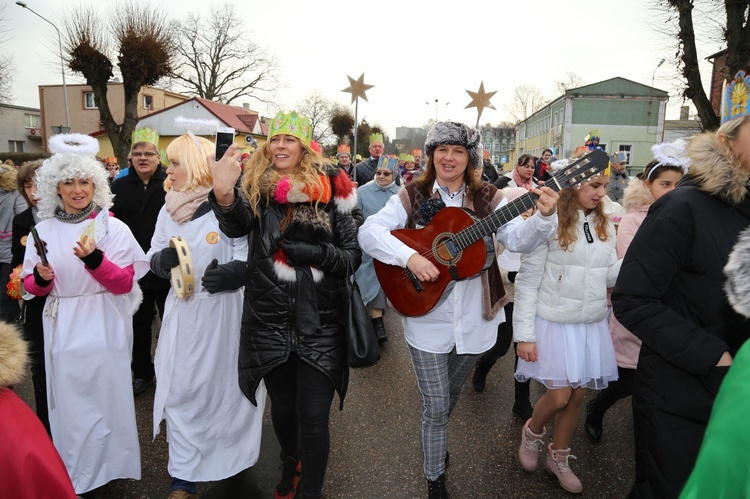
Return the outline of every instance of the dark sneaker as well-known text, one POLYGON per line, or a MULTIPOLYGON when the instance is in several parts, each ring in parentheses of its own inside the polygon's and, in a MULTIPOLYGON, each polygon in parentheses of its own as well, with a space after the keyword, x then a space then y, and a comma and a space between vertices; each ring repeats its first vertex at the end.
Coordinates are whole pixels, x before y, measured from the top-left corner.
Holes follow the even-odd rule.
POLYGON ((155 382, 155 377, 151 377, 150 379, 146 379, 138 378, 134 379, 132 383, 133 391, 134 395, 138 395, 142 393, 147 389, 152 386, 155 382))
POLYGON ((604 412, 599 410, 596 403, 596 398, 587 403, 586 411, 587 415, 584 427, 586 435, 594 442, 597 443, 601 440, 603 428, 603 422, 604 412))
POLYGON ((283 451, 279 454, 282 461, 281 467, 282 477, 274 491, 274 499, 291 499, 295 497, 301 478, 301 460, 294 456, 286 456, 283 451))
POLYGON ((522 419, 527 420, 531 418, 533 412, 533 408, 528 400, 516 400, 512 408, 512 412, 517 415, 522 419))
POLYGON ((433 481, 427 480, 428 488, 428 499, 451 499, 446 489, 445 480, 445 476, 443 473, 437 480, 433 481))

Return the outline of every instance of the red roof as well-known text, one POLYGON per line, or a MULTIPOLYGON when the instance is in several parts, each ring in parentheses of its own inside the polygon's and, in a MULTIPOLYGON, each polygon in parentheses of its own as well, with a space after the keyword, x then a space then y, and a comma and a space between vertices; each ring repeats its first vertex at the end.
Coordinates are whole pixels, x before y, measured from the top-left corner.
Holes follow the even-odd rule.
POLYGON ((245 133, 251 133, 258 119, 258 115, 243 108, 220 103, 205 99, 196 97, 195 100, 204 106, 210 112, 215 115, 218 119, 234 129, 238 132, 245 133))

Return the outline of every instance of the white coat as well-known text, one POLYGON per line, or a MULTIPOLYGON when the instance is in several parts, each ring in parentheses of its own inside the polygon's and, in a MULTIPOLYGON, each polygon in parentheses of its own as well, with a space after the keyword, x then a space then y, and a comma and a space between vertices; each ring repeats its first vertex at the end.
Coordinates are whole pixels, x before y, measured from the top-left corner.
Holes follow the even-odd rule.
MULTIPOLYGON (((141 479, 140 452, 135 415, 130 365, 133 339, 131 302, 127 294, 114 295, 91 276, 80 259, 74 255, 73 248, 92 219, 75 224, 63 222, 53 218, 35 225, 41 239, 47 243, 47 258, 55 273, 52 289, 46 301, 43 319, 48 405, 50 425, 53 441, 65 464, 77 494, 85 493, 118 478, 141 479)), ((140 279, 148 270, 145 255, 127 226, 116 218, 109 217, 109 234, 96 244, 111 262, 123 268, 133 264, 135 279, 140 279)), ((26 246, 22 277, 29 275, 40 260, 34 245, 26 246)))
POLYGON ((559 245, 555 236, 529 254, 522 256, 521 266, 515 282, 515 304, 513 318, 514 341, 536 342, 535 321, 537 316, 549 321, 561 323, 594 323, 602 320, 607 316, 608 310, 606 288, 614 286, 621 264, 617 258, 614 224, 608 223, 609 240, 605 242, 598 239, 595 230, 594 214, 585 217, 580 210, 577 226, 578 239, 565 252, 559 245), (588 243, 585 236, 583 226, 587 221, 594 242, 588 243))
POLYGON ((157 381, 153 414, 153 437, 159 433, 161 420, 165 418, 169 449, 168 470, 171 476, 194 482, 214 481, 232 476, 258 462, 265 396, 265 387, 261 384, 256 393, 258 407, 253 406, 240 390, 238 380, 238 364, 240 327, 242 310, 242 289, 210 294, 201 285, 201 279, 208 264, 215 258, 222 264, 234 260, 247 261, 247 238, 230 239, 222 232, 212 211, 183 224, 176 224, 164 207, 160 210, 148 257, 167 247, 171 237, 179 235, 185 240, 191 254, 195 279, 195 295, 185 300, 178 299, 173 288, 169 291, 155 357, 155 367, 157 381))

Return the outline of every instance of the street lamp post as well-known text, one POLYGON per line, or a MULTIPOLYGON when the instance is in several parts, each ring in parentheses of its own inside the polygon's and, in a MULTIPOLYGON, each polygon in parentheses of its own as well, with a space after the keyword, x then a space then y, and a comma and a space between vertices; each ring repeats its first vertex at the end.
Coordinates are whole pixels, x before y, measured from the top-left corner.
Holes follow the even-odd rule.
POLYGON ((58 37, 58 41, 60 54, 61 66, 62 82, 64 97, 65 115, 66 119, 65 126, 69 132, 70 126, 67 90, 65 76, 65 72, 63 54, 60 32, 56 25, 32 9, 28 7, 26 3, 20 0, 15 2, 18 5, 23 8, 28 10, 51 25, 56 30, 58 37))
MULTIPOLYGON (((434 99, 435 105, 435 122, 439 121, 438 120, 438 98, 434 99)), ((428 105, 431 103, 426 101, 425 104, 428 105)), ((445 104, 446 106, 450 104, 451 103, 447 102, 445 104)))
MULTIPOLYGON (((653 90, 655 88, 653 87, 655 79, 655 74, 659 67, 665 62, 665 58, 662 58, 658 63, 653 72, 652 77, 651 86, 648 93, 653 94, 653 90)), ((649 109, 651 109, 651 105, 653 101, 653 98, 651 98, 649 104, 649 109)), ((659 125, 658 120, 658 113, 657 116, 657 134, 659 125)), ((664 132, 662 129, 662 142, 663 140, 663 136, 664 132)))

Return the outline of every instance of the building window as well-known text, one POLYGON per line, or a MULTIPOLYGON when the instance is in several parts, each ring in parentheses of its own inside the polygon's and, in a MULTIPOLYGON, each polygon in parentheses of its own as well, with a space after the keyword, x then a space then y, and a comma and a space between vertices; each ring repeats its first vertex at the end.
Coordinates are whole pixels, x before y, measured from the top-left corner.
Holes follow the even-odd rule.
POLYGON ((97 106, 95 102, 94 93, 92 92, 84 92, 84 108, 87 109, 97 109, 97 106))
POLYGON ((24 141, 19 141, 9 140, 8 143, 9 152, 24 152, 24 141))
POLYGON ((143 95, 143 108, 149 110, 153 109, 153 96, 149 95, 143 95))
POLYGON ((40 115, 32 114, 24 114, 24 119, 25 127, 34 128, 39 127, 40 125, 40 115))
POLYGON ((619 152, 624 152, 626 156, 626 164, 627 166, 631 166, 632 145, 628 144, 620 144, 619 147, 619 152))

